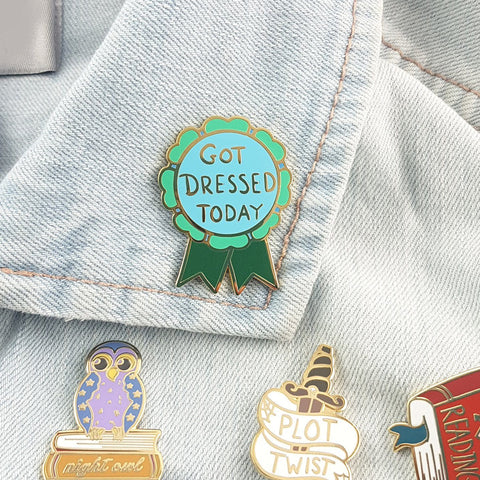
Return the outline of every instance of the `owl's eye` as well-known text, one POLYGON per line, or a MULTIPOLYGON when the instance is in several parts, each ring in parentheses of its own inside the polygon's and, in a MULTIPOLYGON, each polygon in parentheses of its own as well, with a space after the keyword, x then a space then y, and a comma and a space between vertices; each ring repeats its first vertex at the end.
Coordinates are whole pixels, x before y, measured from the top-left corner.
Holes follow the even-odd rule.
POLYGON ((135 359, 130 355, 126 354, 128 355, 121 355, 116 362, 119 369, 123 371, 125 371, 129 370, 133 367, 135 363, 135 359))
POLYGON ((108 367, 109 363, 108 358, 102 355, 100 355, 94 359, 92 363, 93 363, 94 368, 99 371, 103 371, 104 370, 108 367))

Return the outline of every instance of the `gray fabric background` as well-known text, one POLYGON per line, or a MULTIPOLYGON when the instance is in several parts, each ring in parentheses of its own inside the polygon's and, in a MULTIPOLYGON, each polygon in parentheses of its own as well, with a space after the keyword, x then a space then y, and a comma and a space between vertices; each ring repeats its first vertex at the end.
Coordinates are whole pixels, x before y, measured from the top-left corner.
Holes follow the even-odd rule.
POLYGON ((0 75, 25 74, 32 74, 56 70, 60 61, 62 40, 61 26, 62 22, 62 0, 0 0, 0 75))

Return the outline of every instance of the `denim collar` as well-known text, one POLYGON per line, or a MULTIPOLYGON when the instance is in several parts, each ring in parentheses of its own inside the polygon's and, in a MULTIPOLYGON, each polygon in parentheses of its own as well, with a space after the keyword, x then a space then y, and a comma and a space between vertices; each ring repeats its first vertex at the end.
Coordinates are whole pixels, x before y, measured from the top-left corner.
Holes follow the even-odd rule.
POLYGON ((371 0, 327 1, 282 1, 228 2, 223 0, 160 2, 153 0, 128 0, 93 59, 52 115, 43 132, 0 184, 0 307, 67 319, 95 320, 286 340, 293 337, 312 293, 317 278, 323 250, 342 197, 365 116, 375 74, 380 42, 380 5, 371 0), (226 281, 218 294, 213 294, 197 280, 181 288, 174 287, 186 239, 172 226, 171 215, 162 205, 156 180, 159 169, 166 164, 165 153, 183 127, 200 124, 210 115, 248 117, 254 124, 271 130, 288 148, 287 162, 293 174, 292 203, 284 213, 281 224, 269 238, 281 285, 277 292, 253 281, 240 296, 235 295, 226 281))

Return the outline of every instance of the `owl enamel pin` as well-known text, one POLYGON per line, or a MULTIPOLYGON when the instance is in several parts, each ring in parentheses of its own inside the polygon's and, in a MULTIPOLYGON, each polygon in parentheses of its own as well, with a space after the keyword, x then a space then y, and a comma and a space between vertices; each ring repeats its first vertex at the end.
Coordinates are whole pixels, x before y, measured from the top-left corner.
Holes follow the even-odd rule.
POLYGON ((144 479, 157 480, 161 478, 163 467, 162 459, 157 447, 157 442, 161 434, 160 430, 145 430, 136 428, 142 416, 145 405, 145 390, 139 375, 141 364, 141 356, 138 350, 131 344, 119 341, 109 341, 99 345, 90 352, 87 359, 87 374, 77 390, 74 401, 74 411, 78 430, 57 432, 53 439, 51 449, 43 467, 43 473, 45 480, 81 478, 93 480, 102 479, 122 479, 137 480, 144 479))
POLYGON ((251 455, 254 464, 261 474, 272 480, 302 479, 300 480, 351 480, 351 475, 348 462, 355 453, 359 443, 359 435, 357 429, 339 413, 345 406, 344 397, 330 394, 330 384, 333 373, 333 361, 332 348, 326 345, 321 345, 314 354, 300 384, 285 382, 280 389, 271 389, 265 393, 258 407, 258 420, 261 428, 252 442, 251 455))

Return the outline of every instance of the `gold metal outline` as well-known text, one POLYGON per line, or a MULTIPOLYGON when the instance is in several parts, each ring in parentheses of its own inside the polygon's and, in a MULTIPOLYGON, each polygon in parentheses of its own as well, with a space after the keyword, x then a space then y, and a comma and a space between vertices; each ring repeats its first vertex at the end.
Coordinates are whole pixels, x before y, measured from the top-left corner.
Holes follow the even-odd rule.
MULTIPOLYGON (((194 145, 203 139, 218 133, 235 133, 247 136, 263 146, 267 151, 272 159, 277 173, 277 180, 280 184, 280 171, 287 170, 290 174, 290 181, 287 187, 289 194, 289 198, 285 205, 281 206, 277 204, 278 198, 282 188, 278 189, 276 199, 271 211, 264 219, 255 226, 243 232, 234 234, 235 236, 246 235, 262 225, 275 213, 281 214, 283 210, 290 205, 291 200, 293 177, 286 163, 287 150, 285 146, 273 133, 266 129, 253 127, 249 120, 242 116, 224 117, 217 115, 213 115, 204 120, 199 128, 192 126, 184 127, 176 137, 175 142, 168 148, 166 153, 167 165, 161 168, 157 177, 157 184, 161 185, 160 178, 163 172, 171 167, 172 163, 168 158, 172 149, 179 145, 182 135, 188 131, 194 131, 198 133, 199 138, 191 142, 187 149, 183 152, 178 162, 176 162, 177 167, 174 173, 174 177, 176 180, 179 168, 184 158, 194 145), (242 120, 248 123, 248 132, 252 129, 252 133, 223 129, 207 133, 204 128, 212 120, 222 120, 228 123, 234 120, 242 120), (284 155, 281 160, 276 160, 272 153, 263 143, 253 136, 260 131, 267 132, 273 140, 281 145, 284 151, 284 155), (284 169, 279 169, 278 164, 284 162, 284 169), (280 209, 278 213, 273 210, 275 206, 280 209)), ((228 237, 232 235, 219 234, 209 231, 197 225, 186 213, 178 197, 177 188, 174 192, 177 203, 177 207, 186 218, 200 231, 204 233, 204 237, 201 243, 209 243, 205 239, 213 235, 223 237, 228 237)), ((179 212, 172 211, 172 222, 177 230, 188 237, 188 233, 180 229, 176 224, 175 219, 179 212)), ((165 208, 171 210, 164 202, 162 194, 162 202, 165 208)), ((270 228, 273 229, 279 225, 280 221, 274 226, 270 228)))
MULTIPOLYGON (((275 476, 263 470, 260 466, 254 452, 254 447, 257 439, 262 433, 261 406, 263 398, 269 393, 277 391, 290 395, 285 389, 285 385, 289 383, 288 379, 282 384, 280 388, 272 388, 266 391, 262 396, 257 406, 256 412, 257 414, 257 421, 260 427, 251 442, 249 451, 251 460, 258 472, 263 476, 270 480, 288 480, 291 478, 295 478, 298 480, 302 480, 304 477, 285 477, 277 475, 275 476)), ((311 413, 295 412, 295 415, 306 416, 318 415, 319 417, 326 416, 324 412, 329 413, 333 416, 337 416, 351 425, 357 434, 358 440, 357 445, 348 459, 349 462, 357 453, 360 447, 361 441, 360 432, 354 424, 344 417, 336 412, 324 407, 318 414, 311 413)), ((334 357, 334 348, 322 343, 315 351, 310 360, 302 376, 302 381, 307 371, 314 365, 315 353, 324 346, 331 349, 331 353, 330 353, 332 361, 331 366, 332 372, 330 376, 330 380, 334 379, 335 370, 334 366, 335 362, 334 357)), ((345 465, 350 473, 350 468, 346 460, 345 465)), ((340 411, 346 408, 347 403, 346 401, 340 411)), ((313 478, 311 477, 305 477, 305 479, 310 480, 313 478)))
MULTIPOLYGON (((201 278, 202 280, 213 293, 218 293, 227 274, 229 276, 231 285, 236 294, 239 295, 243 292, 252 278, 254 278, 267 287, 275 290, 279 288, 280 284, 276 270, 273 264, 273 260, 270 248, 269 243, 265 242, 271 267, 275 282, 277 286, 274 287, 262 277, 255 273, 251 274, 243 287, 239 289, 237 284, 232 274, 228 265, 227 266, 221 281, 216 288, 207 280, 203 272, 198 273, 190 278, 181 283, 181 286, 196 278, 201 278)), ((188 241, 184 251, 181 267, 177 275, 175 283, 177 286, 182 273, 185 259, 189 253, 191 246, 191 241, 188 241)))
MULTIPOLYGON (((150 480, 161 480, 164 472, 164 465, 162 455, 158 448, 157 443, 161 436, 163 431, 156 429, 140 429, 135 428, 142 418, 146 404, 147 396, 143 381, 138 374, 142 365, 142 356, 138 349, 131 343, 121 340, 110 340, 105 342, 101 342, 91 349, 85 358, 87 376, 82 379, 75 391, 73 399, 73 407, 74 415, 77 426, 77 430, 62 430, 55 433, 50 443, 50 449, 42 465, 42 473, 44 480, 53 478, 47 470, 47 465, 53 474, 52 466, 49 463, 50 457, 65 450, 59 450, 55 447, 55 443, 58 437, 65 434, 72 434, 81 433, 86 434, 86 430, 81 425, 76 407, 76 400, 79 392, 84 382, 90 374, 88 370, 88 364, 92 357, 94 351, 103 344, 109 342, 121 342, 131 347, 137 354, 137 365, 134 373, 142 388, 143 394, 143 399, 142 406, 136 420, 132 425, 128 433, 135 435, 144 433, 155 434, 154 448, 147 450, 139 450, 127 451, 124 453, 141 454, 145 454, 145 456, 155 456, 158 465, 153 465, 152 472, 159 471, 159 476, 150 477, 150 480)), ((119 452, 105 450, 97 451, 93 450, 89 451, 72 450, 68 453, 81 455, 90 454, 118 454, 119 452)), ((88 477, 88 480, 107 480, 106 477, 88 477)), ((148 459, 152 462, 152 458, 148 459)), ((62 478, 57 476, 58 479, 62 478)))
MULTIPOLYGON (((479 371, 480 369, 480 367, 473 368, 449 378, 426 387, 410 396, 407 401, 407 422, 401 422, 397 422, 388 427, 387 432, 395 436, 392 447, 392 451, 396 453, 405 448, 409 449, 411 454, 416 474, 418 480, 418 467, 413 450, 416 446, 420 446, 428 441, 430 433, 427 427, 427 431, 428 435, 426 440, 420 444, 409 446, 411 445, 406 444, 396 448, 395 445, 399 435, 394 432, 391 432, 390 428, 400 425, 404 425, 407 423, 411 425, 410 410, 410 406, 411 402, 424 393, 430 390, 438 390, 438 386, 443 387, 443 383, 449 382, 479 371)), ((463 394, 454 398, 465 398, 480 391, 480 387, 466 394, 463 394)), ((438 405, 442 405, 451 400, 453 397, 449 391, 445 392, 443 388, 441 388, 443 394, 448 392, 452 397, 438 404, 438 405)), ((435 421, 438 431, 440 431, 440 425, 438 424, 438 420, 435 416, 435 421)))
MULTIPOLYGON (((175 169, 174 175, 174 179, 177 180, 181 164, 188 153, 199 141, 217 134, 228 133, 233 133, 249 137, 251 138, 266 149, 274 165, 277 176, 277 184, 281 186, 280 177, 281 170, 278 166, 278 162, 265 145, 252 135, 257 132, 265 129, 257 129, 249 128, 249 130, 253 130, 253 134, 232 130, 218 130, 208 133, 204 132, 204 135, 201 135, 199 139, 191 143, 187 149, 183 152, 178 162, 179 167, 175 169)), ((274 203, 269 213, 264 219, 254 226, 244 231, 229 235, 227 234, 222 234, 207 230, 199 225, 193 220, 191 218, 184 209, 179 197, 177 188, 174 192, 178 207, 188 220, 199 230, 209 237, 213 235, 227 238, 234 236, 247 235, 267 222, 268 219, 275 213, 274 208, 277 204, 278 199, 281 192, 281 188, 278 188, 274 203)), ((187 233, 182 230, 178 229, 183 233, 187 233)), ((285 148, 282 143, 282 146, 286 152, 285 148)), ((201 242, 207 242, 205 239, 201 242)), ((237 120, 239 117, 235 117, 237 120)))
MULTIPOLYGON (((200 141, 216 134, 225 133, 235 133, 249 137, 264 147, 272 160, 277 174, 277 182, 279 186, 274 203, 268 215, 260 222, 247 230, 236 234, 233 236, 247 235, 266 223, 274 213, 279 217, 278 223, 270 228, 268 234, 263 238, 267 239, 273 229, 279 226, 282 212, 290 205, 292 192, 293 176, 286 163, 287 151, 285 146, 273 133, 266 129, 253 127, 250 121, 245 117, 241 116, 225 117, 214 115, 204 120, 199 128, 192 126, 185 127, 178 134, 174 143, 168 147, 166 154, 167 165, 161 168, 157 177, 157 182, 163 191, 160 180, 163 172, 171 168, 170 153, 174 147, 179 146, 182 135, 188 131, 194 131, 198 134, 198 138, 192 141, 184 151, 178 161, 174 170, 174 185, 176 182, 180 166, 188 152, 200 141), (229 123, 235 120, 243 120, 248 124, 247 132, 225 129, 218 130, 208 133, 204 130, 211 120, 220 120, 229 123), (254 136, 259 132, 266 132, 276 143, 280 144, 284 152, 282 159, 278 161, 268 147, 254 136), (282 207, 277 203, 282 189, 280 179, 282 170, 287 170, 290 175, 290 181, 286 188, 290 194, 288 200, 282 207), (284 165, 283 169, 278 168, 280 163, 284 165)), ((183 256, 181 265, 174 284, 178 286, 184 264, 190 250, 192 240, 189 233, 182 230, 177 226, 175 219, 179 214, 183 214, 189 223, 204 234, 201 243, 209 244, 208 238, 215 236, 227 238, 233 235, 220 234, 206 230, 191 219, 184 209, 178 196, 178 192, 175 187, 174 192, 177 205, 173 210, 165 204, 163 192, 161 197, 164 207, 172 211, 172 222, 176 230, 189 237, 183 256)), ((273 259, 268 241, 265 241, 268 257, 274 279, 274 285, 255 273, 251 274, 243 287, 239 288, 228 266, 225 270, 223 277, 217 287, 210 284, 201 272, 181 283, 183 285, 196 278, 200 278, 213 293, 218 293, 228 271, 231 285, 236 294, 240 295, 246 288, 250 280, 254 278, 267 287, 273 289, 278 289, 280 285, 277 272, 274 266, 273 259)))
MULTIPOLYGON (((138 415, 136 420, 130 428, 135 430, 137 425, 142 418, 147 400, 146 390, 143 383, 142 379, 138 375, 142 365, 142 357, 140 353, 136 347, 132 344, 128 342, 116 340, 110 340, 110 342, 119 342, 124 343, 131 347, 137 354, 138 359, 137 364, 135 371, 136 378, 139 382, 142 387, 144 397, 141 408, 138 415)), ((83 384, 90 374, 88 370, 88 364, 92 357, 94 351, 101 345, 107 342, 103 342, 93 347, 89 352, 86 357, 86 364, 85 369, 87 374, 79 384, 75 392, 73 400, 73 409, 76 422, 80 430, 86 433, 86 431, 81 424, 80 419, 79 421, 76 405, 76 400, 78 396, 80 390, 83 384)), ((101 385, 99 385, 93 393, 97 392, 101 385)))

